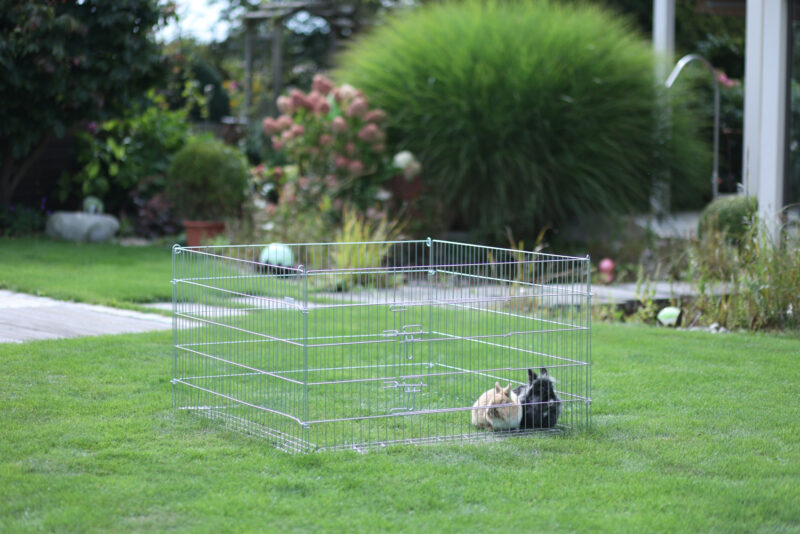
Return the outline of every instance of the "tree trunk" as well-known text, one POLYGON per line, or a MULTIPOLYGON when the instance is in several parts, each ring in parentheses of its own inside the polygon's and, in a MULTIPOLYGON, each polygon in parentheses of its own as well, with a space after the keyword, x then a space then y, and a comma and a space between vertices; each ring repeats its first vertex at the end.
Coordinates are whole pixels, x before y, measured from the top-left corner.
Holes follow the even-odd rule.
POLYGON ((0 208, 8 208, 11 203, 12 195, 33 164, 37 161, 50 141, 51 134, 46 134, 39 142, 32 151, 29 152, 27 156, 18 161, 13 158, 12 145, 9 139, 3 152, 2 169, 0 169, 0 208))

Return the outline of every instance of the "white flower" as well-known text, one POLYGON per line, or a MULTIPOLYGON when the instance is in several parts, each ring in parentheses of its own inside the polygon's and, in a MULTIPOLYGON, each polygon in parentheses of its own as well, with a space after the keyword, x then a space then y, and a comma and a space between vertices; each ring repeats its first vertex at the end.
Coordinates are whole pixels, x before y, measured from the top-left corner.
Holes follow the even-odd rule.
POLYGON ((392 196, 390 192, 382 188, 377 191, 375 195, 375 199, 381 201, 385 201, 391 198, 391 196, 392 196))
POLYGON ((403 170, 411 164, 416 161, 414 155, 409 151, 401 151, 394 156, 393 161, 393 166, 399 169, 403 170))

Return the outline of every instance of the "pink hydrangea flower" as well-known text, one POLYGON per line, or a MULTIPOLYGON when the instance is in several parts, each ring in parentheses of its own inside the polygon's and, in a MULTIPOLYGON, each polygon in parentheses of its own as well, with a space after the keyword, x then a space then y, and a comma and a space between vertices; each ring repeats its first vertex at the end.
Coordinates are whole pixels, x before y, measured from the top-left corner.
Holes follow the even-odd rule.
POLYGON ((296 138, 301 137, 305 132, 305 127, 299 124, 295 124, 289 129, 290 135, 291 137, 296 138))
POLYGON ((279 126, 278 122, 274 119, 270 117, 266 117, 262 122, 262 127, 265 134, 270 136, 280 131, 281 129, 279 126))
POLYGON ((290 92, 291 104, 294 110, 298 110, 302 108, 313 110, 313 106, 308 98, 301 90, 295 89, 290 92))
POLYGON ((331 125, 331 130, 335 133, 342 133, 347 131, 348 127, 347 123, 343 117, 337 116, 332 120, 331 125))
POLYGON ((327 134, 322 134, 319 138, 318 143, 320 147, 325 147, 330 146, 333 142, 333 138, 331 135, 327 134))
POLYGON ((337 155, 335 158, 334 163, 336 168, 341 169, 345 169, 349 166, 349 161, 346 157, 341 155, 337 155))
POLYGON ((319 115, 325 115, 329 113, 331 108, 329 102, 323 97, 318 100, 315 106, 314 112, 319 115))
POLYGON ((351 101, 358 96, 360 92, 352 86, 348 84, 344 84, 333 91, 335 100, 340 104, 351 101))
POLYGON ((367 100, 362 97, 356 97, 352 102, 347 109, 346 113, 348 117, 362 117, 368 110, 369 105, 367 100))
POLYGON ((357 177, 362 175, 365 169, 364 164, 359 160, 352 160, 348 165, 348 170, 350 174, 357 177))
POLYGON ((364 119, 366 122, 381 123, 386 119, 387 115, 385 111, 381 109, 373 109, 365 114, 364 119))
POLYGON ((280 96, 277 100, 277 106, 280 112, 284 114, 291 114, 294 110, 292 104, 292 99, 287 96, 280 96))
POLYGON ((348 142, 345 147, 346 154, 349 156, 353 156, 355 152, 355 144, 352 142, 348 142))
POLYGON ((368 123, 364 125, 357 135, 358 139, 368 143, 374 143, 383 141, 386 135, 380 130, 376 124, 372 123, 368 123))
POLYGON ((272 141, 272 145, 274 149, 279 151, 283 149, 285 144, 283 140, 282 140, 276 136, 272 136, 271 141, 272 141))
POLYGON ((292 118, 288 115, 280 115, 276 121, 280 131, 285 130, 291 127, 293 123, 292 118))
POLYGON ((334 87, 332 81, 325 76, 321 74, 316 74, 313 78, 312 84, 312 88, 317 91, 323 95, 328 95, 334 87))

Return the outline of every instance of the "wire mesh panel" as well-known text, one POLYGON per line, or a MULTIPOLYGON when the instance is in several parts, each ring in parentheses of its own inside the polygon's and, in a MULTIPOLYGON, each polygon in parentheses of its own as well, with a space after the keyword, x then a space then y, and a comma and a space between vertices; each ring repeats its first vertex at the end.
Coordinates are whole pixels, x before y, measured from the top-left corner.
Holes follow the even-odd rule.
POLYGON ((418 241, 278 245, 278 255, 263 246, 173 247, 173 300, 174 322, 173 402, 176 407, 221 420, 232 428, 265 437, 282 449, 299 452, 459 439, 482 439, 588 426, 590 417, 590 288, 588 259, 471 245, 429 239, 418 241))

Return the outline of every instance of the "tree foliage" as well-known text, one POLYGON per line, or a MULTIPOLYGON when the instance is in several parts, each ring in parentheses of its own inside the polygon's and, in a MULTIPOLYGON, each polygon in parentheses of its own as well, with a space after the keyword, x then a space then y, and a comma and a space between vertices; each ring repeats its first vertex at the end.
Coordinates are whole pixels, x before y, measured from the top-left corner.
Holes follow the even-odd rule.
POLYGON ((0 141, 0 205, 8 205, 13 192, 53 135, 60 136, 83 121, 103 119, 128 108, 157 80, 162 71, 162 55, 151 30, 174 11, 173 7, 158 0, 50 0, 46 1, 0 0, 0 141))

